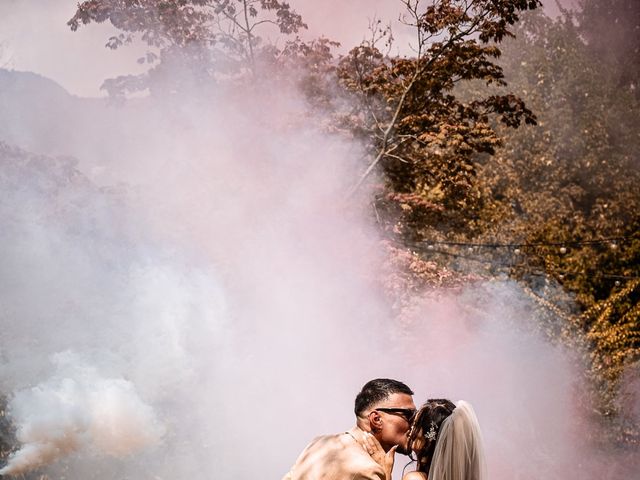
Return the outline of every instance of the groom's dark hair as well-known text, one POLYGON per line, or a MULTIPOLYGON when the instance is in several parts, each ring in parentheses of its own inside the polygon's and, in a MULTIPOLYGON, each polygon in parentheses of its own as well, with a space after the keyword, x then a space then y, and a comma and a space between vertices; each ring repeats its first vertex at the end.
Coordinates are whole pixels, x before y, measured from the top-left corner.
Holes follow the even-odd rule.
POLYGON ((363 386, 360 392, 356 396, 354 409, 356 416, 360 416, 360 414, 372 406, 384 400, 394 393, 399 393, 411 395, 415 393, 405 384, 395 379, 375 379, 368 382, 363 386))

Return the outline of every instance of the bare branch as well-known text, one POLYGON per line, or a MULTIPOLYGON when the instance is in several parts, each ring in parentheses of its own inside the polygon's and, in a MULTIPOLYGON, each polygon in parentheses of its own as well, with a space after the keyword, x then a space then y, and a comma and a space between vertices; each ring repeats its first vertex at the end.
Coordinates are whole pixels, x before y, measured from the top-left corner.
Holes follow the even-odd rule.
POLYGON ((409 0, 402 1, 416 20, 418 43, 418 54, 415 60, 416 68, 409 82, 405 88, 397 104, 392 118, 384 132, 381 146, 377 155, 348 193, 348 197, 352 196, 360 187, 373 170, 387 153, 387 148, 391 134, 396 126, 407 97, 422 74, 437 60, 457 41, 473 32, 484 18, 482 14, 464 30, 460 30, 457 34, 451 36, 426 62, 422 62, 422 48, 424 45, 424 40, 422 30, 419 25, 419 15, 418 10, 419 0, 413 2, 409 0))

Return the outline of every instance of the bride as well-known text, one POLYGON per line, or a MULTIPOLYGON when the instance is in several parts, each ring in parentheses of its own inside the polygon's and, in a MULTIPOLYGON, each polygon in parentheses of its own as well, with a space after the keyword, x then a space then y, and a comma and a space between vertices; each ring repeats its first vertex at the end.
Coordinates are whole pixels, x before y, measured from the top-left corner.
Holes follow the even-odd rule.
POLYGON ((411 430, 409 443, 417 459, 417 470, 403 475, 403 480, 484 480, 486 476, 485 458, 478 421, 471 405, 463 400, 455 404, 445 399, 431 399, 426 402, 417 413, 411 430))

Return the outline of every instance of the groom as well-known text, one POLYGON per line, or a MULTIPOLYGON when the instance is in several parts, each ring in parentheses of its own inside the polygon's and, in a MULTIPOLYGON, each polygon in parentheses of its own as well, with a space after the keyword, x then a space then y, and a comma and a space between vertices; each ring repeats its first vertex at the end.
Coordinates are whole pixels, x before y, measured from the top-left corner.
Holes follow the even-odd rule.
POLYGON ((365 384, 355 400, 356 426, 345 433, 318 437, 305 448, 290 471, 282 480, 389 480, 394 451, 406 454, 410 452, 408 434, 416 409, 412 398, 413 392, 405 383, 390 379, 374 379, 365 384), (387 454, 382 456, 382 450, 387 454))

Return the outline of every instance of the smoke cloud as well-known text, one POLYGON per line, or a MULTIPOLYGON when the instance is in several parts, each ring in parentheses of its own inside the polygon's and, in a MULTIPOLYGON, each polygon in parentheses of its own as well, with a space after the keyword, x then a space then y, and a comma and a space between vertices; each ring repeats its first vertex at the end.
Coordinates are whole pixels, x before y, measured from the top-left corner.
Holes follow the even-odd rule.
POLYGON ((126 456, 146 447, 157 444, 164 433, 164 427, 158 422, 152 409, 139 398, 132 383, 123 379, 102 378, 94 368, 82 365, 70 352, 55 355, 53 361, 57 369, 55 376, 42 384, 15 393, 9 406, 10 415, 17 426, 17 439, 22 445, 19 450, 10 456, 6 467, 0 469, 0 475, 16 475, 51 463, 82 448, 92 450, 99 454, 115 456, 126 456))

